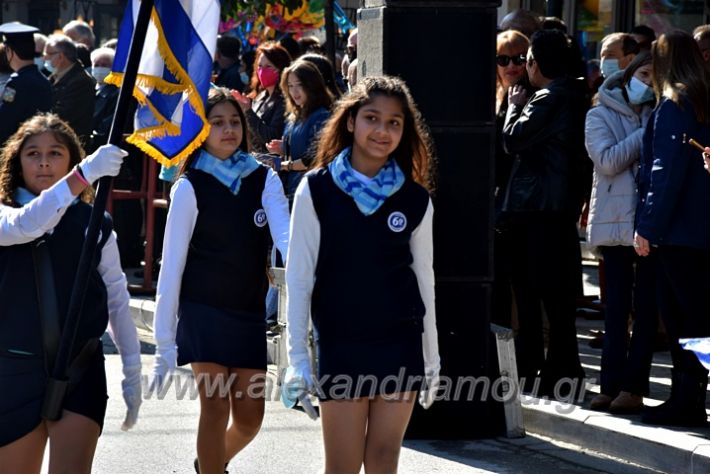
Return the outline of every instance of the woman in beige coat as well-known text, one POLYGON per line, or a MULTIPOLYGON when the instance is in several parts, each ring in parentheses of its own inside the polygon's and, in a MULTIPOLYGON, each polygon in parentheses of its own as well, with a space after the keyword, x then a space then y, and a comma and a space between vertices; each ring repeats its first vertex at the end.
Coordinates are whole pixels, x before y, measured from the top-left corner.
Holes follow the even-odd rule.
POLYGON ((637 202, 636 175, 645 125, 655 101, 651 83, 651 56, 645 52, 638 55, 625 70, 620 71, 607 78, 599 90, 598 105, 588 112, 585 129, 585 144, 590 157, 594 163, 594 174, 587 237, 587 241, 603 256, 607 282, 604 343, 602 352, 600 392, 591 402, 591 409, 622 413, 637 412, 642 408, 643 397, 648 391, 648 383, 657 319, 654 295, 655 259, 638 259, 634 251, 634 219, 637 202), (632 307, 632 294, 635 319, 631 340, 628 344, 628 320, 632 307))

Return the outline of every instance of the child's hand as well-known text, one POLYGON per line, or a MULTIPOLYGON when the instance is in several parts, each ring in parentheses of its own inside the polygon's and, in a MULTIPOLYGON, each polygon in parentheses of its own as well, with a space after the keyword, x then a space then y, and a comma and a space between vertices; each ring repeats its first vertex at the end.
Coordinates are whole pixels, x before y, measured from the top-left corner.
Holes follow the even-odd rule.
POLYGON ((266 147, 269 152, 281 155, 282 153, 282 140, 278 140, 274 139, 267 143, 266 142, 266 147))
POLYGON ((123 370, 125 378, 122 382, 123 397, 127 408, 126 416, 121 428, 124 431, 131 429, 136 423, 140 406, 142 401, 141 372, 141 367, 139 363, 137 366, 125 367, 123 370))
POLYGON ((86 181, 92 183, 104 176, 116 176, 119 172, 124 159, 128 153, 115 145, 108 144, 100 147, 92 154, 88 156, 80 163, 79 167, 86 181))
POLYGON ((439 371, 435 370, 426 374, 425 379, 425 384, 422 388, 419 394, 419 403, 424 409, 428 409, 437 399, 438 392, 440 385, 440 378, 439 371))
POLYGON ((244 112, 251 109, 251 99, 247 97, 242 94, 237 90, 230 90, 230 93, 235 100, 237 101, 244 112))
POLYGON ((647 239, 640 235, 636 232, 634 235, 634 241, 633 245, 637 254, 643 257, 648 256, 650 252, 650 243, 647 239))

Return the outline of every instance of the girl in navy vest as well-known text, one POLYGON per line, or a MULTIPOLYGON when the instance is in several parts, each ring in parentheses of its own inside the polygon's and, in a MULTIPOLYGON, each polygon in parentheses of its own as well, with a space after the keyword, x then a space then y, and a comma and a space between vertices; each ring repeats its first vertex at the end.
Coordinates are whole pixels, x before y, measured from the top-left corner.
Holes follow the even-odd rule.
POLYGON ((244 113, 227 89, 216 88, 209 91, 206 113, 210 124, 209 135, 201 148, 185 161, 180 176, 173 186, 164 239, 163 262, 158 281, 154 324, 156 341, 155 382, 161 386, 168 372, 179 366, 190 364, 199 390, 201 406, 195 467, 198 472, 217 472, 255 437, 260 428, 264 411, 264 394, 250 384, 265 382, 266 352, 264 295, 266 290, 266 260, 270 233, 276 246, 285 257, 288 243, 288 205, 278 175, 248 153, 247 142, 248 130, 244 113), (221 387, 210 394, 209 386, 221 387), (232 416, 232 425, 227 429, 230 412, 232 416))
POLYGON ((103 352, 99 339, 107 327, 120 352, 123 366, 123 397, 129 410, 123 428, 128 429, 135 423, 141 401, 140 372, 140 348, 135 327, 130 316, 126 278, 121 270, 116 238, 107 216, 102 223, 101 235, 86 294, 80 324, 76 335, 72 360, 82 351, 83 371, 73 378, 58 421, 42 420, 41 409, 49 366, 55 362, 46 358, 33 261, 33 247, 42 242, 46 247, 50 258, 60 331, 63 326, 91 209, 91 183, 103 176, 117 175, 126 152, 112 145, 104 145, 85 159, 78 138, 68 125, 53 114, 40 114, 26 121, 5 144, 0 159, 0 296, 3 307, 0 317, 0 385, 3 391, 0 397, 0 472, 40 473, 46 443, 49 439, 49 468, 51 472, 90 472, 95 448, 102 429, 108 399, 103 352))
POLYGON ((287 122, 282 140, 273 140, 267 144, 267 148, 270 152, 282 155, 285 159, 281 163, 280 168, 285 174, 285 191, 291 204, 296 189, 302 177, 312 162, 316 147, 318 135, 323 125, 330 115, 330 108, 333 102, 333 97, 326 87, 324 80, 317 68, 310 62, 298 60, 284 70, 281 79, 281 88, 286 99, 286 106, 288 115, 287 122))
POLYGON ((434 400, 440 368, 435 317, 432 230, 433 209, 429 196, 430 138, 406 85, 394 77, 366 77, 338 103, 321 136, 314 167, 297 188, 294 204, 286 275, 288 296, 289 364, 284 389, 292 392, 300 389, 315 390, 320 399, 325 452, 325 472, 358 472, 364 462, 366 471, 395 472, 404 435, 418 390, 420 403, 427 409, 434 400), (314 328, 318 360, 317 385, 314 381, 307 342, 309 312, 314 328))

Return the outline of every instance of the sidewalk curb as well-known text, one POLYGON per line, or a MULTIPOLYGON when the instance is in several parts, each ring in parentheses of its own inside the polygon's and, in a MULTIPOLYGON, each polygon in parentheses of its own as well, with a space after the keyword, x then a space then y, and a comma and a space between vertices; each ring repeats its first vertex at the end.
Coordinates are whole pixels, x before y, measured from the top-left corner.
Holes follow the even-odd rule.
POLYGON ((569 404, 531 398, 523 407, 523 415, 526 431, 538 434, 582 447, 659 471, 675 473, 684 472, 695 474, 710 472, 710 440, 660 427, 639 424, 638 417, 620 417, 576 407, 568 414, 569 404), (679 469, 686 465, 688 469, 679 469))

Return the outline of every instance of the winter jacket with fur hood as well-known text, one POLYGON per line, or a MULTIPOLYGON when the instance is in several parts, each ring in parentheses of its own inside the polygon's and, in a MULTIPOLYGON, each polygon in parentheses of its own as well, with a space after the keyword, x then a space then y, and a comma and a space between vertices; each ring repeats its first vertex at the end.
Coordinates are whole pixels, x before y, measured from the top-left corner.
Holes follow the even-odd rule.
POLYGON ((601 246, 632 245, 634 232, 634 217, 637 200, 636 178, 645 124, 651 112, 651 104, 645 105, 638 115, 626 100, 622 92, 622 83, 623 71, 619 71, 608 78, 599 89, 598 105, 589 111, 586 118, 585 133, 585 144, 590 157, 594 164, 593 182, 587 230, 587 242, 593 247, 601 246))

